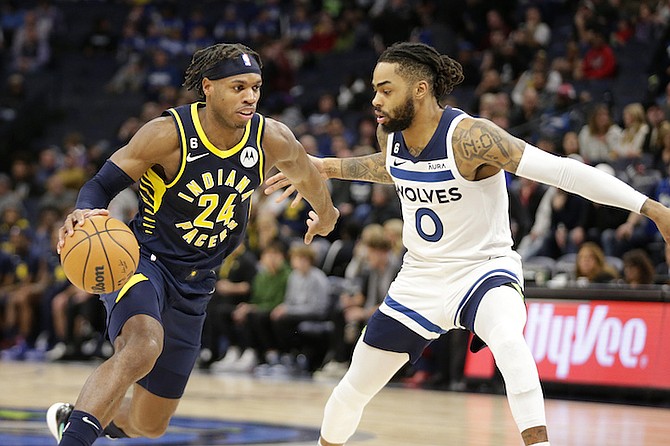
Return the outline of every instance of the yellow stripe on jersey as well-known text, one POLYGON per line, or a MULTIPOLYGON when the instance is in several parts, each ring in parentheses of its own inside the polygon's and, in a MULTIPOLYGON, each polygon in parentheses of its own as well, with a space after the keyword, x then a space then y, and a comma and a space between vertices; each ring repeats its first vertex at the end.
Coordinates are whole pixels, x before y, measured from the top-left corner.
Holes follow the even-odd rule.
POLYGON ((178 172, 173 180, 169 183, 165 185, 166 189, 172 187, 180 178, 185 168, 186 164, 186 160, 187 152, 188 148, 186 142, 186 136, 184 128, 183 123, 179 115, 175 109, 169 109, 168 111, 173 115, 176 121, 178 126, 181 143, 181 158, 180 167, 178 172))
POLYGON ((257 135, 257 146, 259 154, 259 164, 260 184, 264 183, 264 153, 262 149, 261 142, 261 135, 262 137, 265 122, 265 118, 261 115, 259 115, 260 118, 258 126, 257 135))
POLYGON ((136 284, 143 281, 150 280, 144 275, 140 273, 132 276, 121 289, 118 294, 115 300, 115 303, 118 303, 120 299, 124 296, 131 287, 136 284))
POLYGON ((141 199, 145 205, 142 225, 146 234, 153 235, 153 230, 155 227, 155 219, 147 216, 148 215, 154 216, 161 206, 163 198, 167 189, 162 179, 153 169, 149 169, 140 179, 139 186, 139 192, 141 199))
POLYGON ((221 158, 225 158, 230 157, 244 148, 250 135, 251 124, 251 120, 248 121, 245 128, 245 132, 242 138, 238 144, 231 148, 226 150, 221 150, 211 143, 207 137, 201 124, 198 113, 199 103, 193 103, 191 106, 191 112, 192 120, 198 136, 209 151, 221 158))

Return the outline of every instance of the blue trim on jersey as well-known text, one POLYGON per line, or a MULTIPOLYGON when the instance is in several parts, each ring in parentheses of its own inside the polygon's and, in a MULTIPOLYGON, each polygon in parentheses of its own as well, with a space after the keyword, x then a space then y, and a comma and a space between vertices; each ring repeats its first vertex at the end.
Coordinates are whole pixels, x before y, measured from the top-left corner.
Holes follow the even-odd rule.
POLYGON ((454 119, 464 113, 462 110, 457 109, 447 106, 443 111, 436 130, 427 144, 418 157, 413 156, 407 149, 402 132, 395 132, 393 137, 394 145, 397 141, 400 145, 398 151, 392 151, 392 154, 402 159, 407 159, 414 162, 439 160, 448 158, 448 154, 444 142, 450 126, 454 119))
POLYGON ((507 277, 508 281, 507 283, 514 281, 520 285, 520 282, 517 276, 511 271, 504 269, 496 269, 488 272, 479 278, 471 287, 465 295, 459 304, 454 320, 454 324, 459 325, 457 321, 460 317, 461 311, 473 294, 473 291, 480 287, 484 282, 490 278, 497 276, 502 276, 507 277))
POLYGON ((426 182, 440 182, 454 180, 455 178, 451 170, 428 172, 417 172, 404 170, 390 166, 390 172, 393 177, 403 180, 426 182))
POLYGON ((411 309, 405 306, 394 300, 388 294, 383 302, 391 308, 407 316, 416 322, 428 331, 435 333, 442 334, 448 332, 437 325, 431 322, 423 316, 411 309))

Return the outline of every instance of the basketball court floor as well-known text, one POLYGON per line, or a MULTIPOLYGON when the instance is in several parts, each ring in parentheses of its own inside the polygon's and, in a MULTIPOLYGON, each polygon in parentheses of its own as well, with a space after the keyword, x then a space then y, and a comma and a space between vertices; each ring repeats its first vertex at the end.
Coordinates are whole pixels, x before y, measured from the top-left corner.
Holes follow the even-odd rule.
MULTIPOLYGON (((307 379, 295 380, 234 375, 218 375, 195 371, 168 433, 159 440, 99 440, 95 445, 246 445, 315 446, 323 407, 335 382, 317 382, 307 379)), ((504 396, 496 395, 405 389, 391 386, 386 388, 369 404, 357 433, 349 444, 353 446, 517 446, 522 444, 512 419, 504 396)), ((17 362, 0 362, 0 446, 38 446, 56 444, 47 431, 43 416, 48 406, 55 401, 73 401, 94 364, 64 364, 17 362)), ((670 444, 670 409, 559 400, 547 400, 547 416, 552 446, 611 446, 616 445, 653 446, 670 444)))

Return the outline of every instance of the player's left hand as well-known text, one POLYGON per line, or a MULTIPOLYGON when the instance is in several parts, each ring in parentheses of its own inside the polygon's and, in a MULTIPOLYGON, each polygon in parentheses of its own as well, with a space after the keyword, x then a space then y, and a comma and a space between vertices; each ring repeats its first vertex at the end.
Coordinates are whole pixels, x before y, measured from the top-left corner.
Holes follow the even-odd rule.
POLYGON ((309 217, 306 222, 308 228, 304 238, 304 243, 308 245, 312 242, 314 236, 319 235, 326 236, 333 230, 340 214, 338 208, 333 207, 332 212, 325 216, 320 216, 313 210, 309 212, 309 217))
POLYGON ((266 187, 264 193, 268 196, 279 190, 284 189, 284 190, 280 196, 276 198, 275 202, 280 203, 289 198, 293 193, 297 193, 290 205, 291 209, 297 207, 303 198, 290 181, 282 172, 279 172, 265 180, 266 187))

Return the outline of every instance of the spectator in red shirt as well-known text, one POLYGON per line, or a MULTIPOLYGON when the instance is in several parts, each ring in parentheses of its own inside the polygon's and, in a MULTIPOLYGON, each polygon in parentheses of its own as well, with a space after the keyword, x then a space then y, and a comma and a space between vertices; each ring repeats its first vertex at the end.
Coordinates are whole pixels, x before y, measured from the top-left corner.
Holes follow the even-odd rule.
POLYGON ((612 49, 606 41, 603 31, 593 27, 588 34, 589 48, 584 56, 581 66, 577 70, 582 72, 575 73, 575 77, 578 79, 582 78, 588 80, 613 78, 616 74, 616 68, 617 64, 615 55, 612 49))

